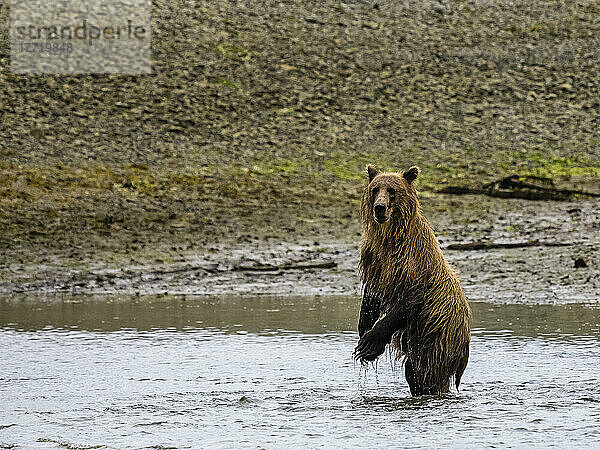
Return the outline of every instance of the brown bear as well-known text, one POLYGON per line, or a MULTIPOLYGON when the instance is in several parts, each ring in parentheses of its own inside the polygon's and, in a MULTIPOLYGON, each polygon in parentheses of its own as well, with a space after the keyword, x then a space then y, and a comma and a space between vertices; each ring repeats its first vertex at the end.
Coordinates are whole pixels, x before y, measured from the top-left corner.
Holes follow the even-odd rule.
POLYGON ((362 197, 361 212, 363 235, 359 267, 363 286, 363 296, 358 327, 360 338, 354 353, 356 359, 363 363, 374 360, 383 353, 387 344, 392 344, 399 358, 405 356, 405 374, 412 396, 448 393, 452 376, 457 389, 468 361, 470 337, 470 307, 462 289, 457 275, 445 260, 433 230, 422 213, 414 183, 421 170, 415 166, 402 173, 381 173, 371 164, 367 168, 368 181, 362 197))

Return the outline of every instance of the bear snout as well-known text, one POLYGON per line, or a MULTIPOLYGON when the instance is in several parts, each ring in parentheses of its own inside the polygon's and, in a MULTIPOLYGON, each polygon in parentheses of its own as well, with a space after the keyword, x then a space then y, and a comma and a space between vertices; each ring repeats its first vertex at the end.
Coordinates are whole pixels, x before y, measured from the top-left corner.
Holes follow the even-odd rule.
POLYGON ((386 215, 386 211, 387 209, 385 204, 381 203, 375 203, 373 211, 374 209, 375 220, 376 222, 381 224, 388 220, 388 218, 386 215))

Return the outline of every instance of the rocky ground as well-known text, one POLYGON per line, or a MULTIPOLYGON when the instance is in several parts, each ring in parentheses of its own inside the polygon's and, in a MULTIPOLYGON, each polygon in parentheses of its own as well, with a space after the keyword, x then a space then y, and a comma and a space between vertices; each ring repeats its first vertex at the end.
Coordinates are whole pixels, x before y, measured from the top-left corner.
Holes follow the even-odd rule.
MULTIPOLYGON (((419 183, 426 211, 444 243, 482 238, 564 240, 573 245, 467 252, 447 251, 477 298, 496 285, 485 273, 488 266, 517 296, 520 285, 548 302, 552 291, 565 298, 596 294, 597 202, 531 202, 434 194, 441 187, 479 185, 509 174, 548 176, 561 185, 600 192, 600 67, 598 2, 565 3, 544 1, 485 1, 419 2, 363 1, 211 2, 154 0, 153 7, 152 75, 27 76, 11 74, 7 26, 0 27, 0 289, 4 292, 160 292, 165 288, 197 293, 248 292, 282 293, 290 289, 354 292, 359 227, 358 218, 362 168, 369 162, 390 170, 418 164, 423 170, 419 183), (230 268, 271 259, 279 264, 297 260, 334 261, 335 269, 283 269, 261 272, 230 268), (581 253, 591 262, 587 268, 573 269, 573 259, 581 253)), ((8 23, 8 10, 2 2, 0 22, 8 23)))

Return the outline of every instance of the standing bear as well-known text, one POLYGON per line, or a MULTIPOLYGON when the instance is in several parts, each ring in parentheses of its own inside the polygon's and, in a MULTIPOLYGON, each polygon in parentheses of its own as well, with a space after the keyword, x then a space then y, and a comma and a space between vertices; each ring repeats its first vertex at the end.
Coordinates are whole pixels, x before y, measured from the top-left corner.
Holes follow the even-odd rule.
POLYGON ((359 268, 363 285, 363 296, 358 327, 360 338, 354 353, 356 359, 363 363, 374 360, 383 353, 388 343, 396 350, 398 358, 405 356, 405 374, 412 396, 448 393, 452 376, 457 389, 468 361, 470 337, 470 307, 462 289, 457 275, 445 260, 433 231, 422 213, 414 183, 420 171, 416 166, 403 173, 381 173, 370 164, 367 168, 368 182, 363 194, 361 208, 363 235, 359 268))

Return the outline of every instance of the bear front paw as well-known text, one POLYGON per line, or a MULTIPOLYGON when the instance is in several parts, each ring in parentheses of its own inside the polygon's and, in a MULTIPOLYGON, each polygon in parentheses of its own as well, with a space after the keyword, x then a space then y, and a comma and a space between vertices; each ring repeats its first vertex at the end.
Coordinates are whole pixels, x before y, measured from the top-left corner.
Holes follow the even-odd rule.
POLYGON ((371 329, 361 337, 354 351, 354 358, 362 363, 373 361, 384 352, 385 348, 390 341, 371 329))

